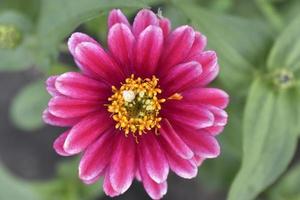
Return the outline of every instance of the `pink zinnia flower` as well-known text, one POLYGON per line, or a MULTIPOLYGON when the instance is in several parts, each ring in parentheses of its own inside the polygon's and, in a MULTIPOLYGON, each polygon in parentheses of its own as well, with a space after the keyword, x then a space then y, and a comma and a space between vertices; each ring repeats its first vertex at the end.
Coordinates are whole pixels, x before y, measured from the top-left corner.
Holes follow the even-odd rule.
POLYGON ((132 26, 120 10, 112 10, 109 15, 108 50, 105 50, 97 41, 82 33, 74 33, 68 41, 69 49, 75 60, 81 72, 68 72, 58 76, 52 76, 47 81, 47 90, 53 96, 43 116, 44 120, 48 124, 70 128, 58 137, 54 144, 55 151, 62 156, 68 156, 83 153, 79 166, 79 176, 85 183, 90 184, 96 182, 100 177, 104 177, 103 188, 106 194, 112 197, 124 193, 130 186, 134 178, 142 182, 147 193, 154 199, 160 199, 167 191, 167 179, 170 169, 181 177, 190 179, 197 175, 197 169, 204 159, 217 157, 220 152, 219 144, 215 138, 223 129, 227 122, 227 114, 223 109, 228 105, 228 95, 222 90, 206 87, 217 75, 219 70, 216 53, 212 51, 205 51, 206 37, 189 26, 182 26, 171 31, 169 20, 155 15, 151 10, 143 9, 136 16, 132 26))

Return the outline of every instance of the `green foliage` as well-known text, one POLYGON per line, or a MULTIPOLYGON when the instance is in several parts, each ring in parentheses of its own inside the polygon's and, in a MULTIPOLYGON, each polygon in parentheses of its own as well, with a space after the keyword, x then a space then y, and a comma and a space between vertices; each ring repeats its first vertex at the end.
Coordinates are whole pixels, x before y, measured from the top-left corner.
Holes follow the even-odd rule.
POLYGON ((281 173, 283 173, 293 156, 297 143, 297 130, 295 125, 297 117, 295 110, 295 98, 293 95, 293 91, 287 90, 274 91, 271 86, 266 83, 266 81, 261 78, 257 78, 252 85, 248 97, 244 115, 243 128, 243 149, 242 166, 230 190, 228 200, 238 200, 242 198, 244 200, 249 200, 253 199, 268 186, 276 180, 281 173))
POLYGON ((57 171, 57 176, 54 180, 43 183, 36 183, 37 191, 41 199, 46 200, 89 200, 94 199, 102 194, 102 190, 101 183, 95 183, 97 184, 87 186, 79 180, 78 175, 78 160, 76 159, 74 160, 66 161, 58 165, 57 171))
POLYGON ((16 125, 21 128, 25 130, 31 130, 39 128, 43 125, 42 118, 41 119, 42 113, 46 106, 49 99, 49 95, 46 92, 45 88, 44 81, 36 81, 26 86, 19 92, 12 103, 11 112, 11 116, 16 125))
POLYGON ((299 163, 291 169, 288 173, 283 176, 280 180, 269 192, 269 199, 274 200, 299 200, 300 198, 300 192, 299 188, 300 182, 300 165, 299 163))
POLYGON ((0 165, 0 199, 15 200, 38 200, 36 193, 34 192, 30 186, 27 185, 29 184, 24 182, 26 181, 22 181, 12 176, 4 167, 0 165))

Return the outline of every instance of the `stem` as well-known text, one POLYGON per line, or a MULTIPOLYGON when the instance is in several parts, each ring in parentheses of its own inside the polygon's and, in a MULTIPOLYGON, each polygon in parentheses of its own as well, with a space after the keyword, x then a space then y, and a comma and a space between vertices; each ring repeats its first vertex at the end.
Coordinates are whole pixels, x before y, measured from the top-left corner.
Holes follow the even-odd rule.
POLYGON ((270 2, 269 0, 257 0, 255 1, 258 7, 261 11, 263 14, 276 30, 279 31, 283 28, 283 21, 281 17, 270 2))

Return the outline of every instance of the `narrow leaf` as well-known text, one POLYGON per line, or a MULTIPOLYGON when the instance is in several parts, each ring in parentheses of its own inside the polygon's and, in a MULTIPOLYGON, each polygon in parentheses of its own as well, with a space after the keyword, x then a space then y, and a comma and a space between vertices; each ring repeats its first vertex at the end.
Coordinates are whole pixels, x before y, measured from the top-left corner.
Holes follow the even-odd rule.
POLYGON ((242 166, 231 187, 228 200, 252 200, 261 192, 278 178, 284 171, 287 167, 294 154, 297 143, 297 137, 295 104, 292 91, 287 90, 275 91, 265 82, 261 78, 257 78, 252 85, 247 101, 244 115, 243 128, 243 155, 242 166))

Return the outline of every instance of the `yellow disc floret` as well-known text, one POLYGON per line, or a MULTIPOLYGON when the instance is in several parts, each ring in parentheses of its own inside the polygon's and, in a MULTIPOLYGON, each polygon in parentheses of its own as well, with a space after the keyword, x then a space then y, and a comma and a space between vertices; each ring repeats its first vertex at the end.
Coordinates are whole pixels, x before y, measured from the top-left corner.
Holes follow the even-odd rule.
POLYGON ((159 117, 159 112, 161 109, 161 103, 165 102, 164 98, 159 99, 158 96, 162 91, 158 86, 158 80, 154 75, 151 80, 150 78, 143 79, 139 78, 135 78, 133 74, 131 77, 126 79, 124 84, 123 82, 118 90, 114 85, 112 88, 113 95, 108 99, 110 103, 108 106, 108 111, 112 113, 113 120, 117 122, 115 128, 124 130, 125 134, 133 133, 134 137, 137 132, 141 135, 148 130, 155 129, 155 132, 160 127, 159 122, 161 121, 161 117, 159 117))

